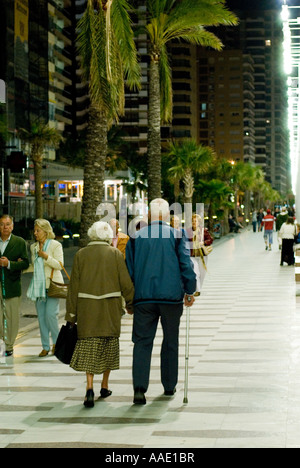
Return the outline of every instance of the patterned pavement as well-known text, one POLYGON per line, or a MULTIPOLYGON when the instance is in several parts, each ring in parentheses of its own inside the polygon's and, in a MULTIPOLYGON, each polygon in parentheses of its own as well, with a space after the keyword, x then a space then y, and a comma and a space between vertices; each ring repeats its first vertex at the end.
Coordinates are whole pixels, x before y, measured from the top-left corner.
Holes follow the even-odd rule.
MULTIPOLYGON (((137 407, 132 404, 131 364, 132 354, 131 332, 132 317, 124 316, 120 342, 121 354, 121 369, 111 373, 110 385, 113 395, 106 400, 97 400, 94 409, 85 409, 82 404, 85 392, 85 376, 58 362, 55 357, 37 358, 41 348, 39 334, 35 321, 21 329, 13 358, 3 358, 0 364, 0 448, 58 447, 133 448, 166 448, 279 447, 300 447, 300 310, 297 301, 293 267, 279 267, 280 255, 276 241, 271 252, 265 251, 262 233, 253 233, 248 230, 218 242, 210 256, 203 291, 191 310, 190 346, 189 403, 183 405, 185 337, 185 315, 182 320, 180 343, 180 375, 176 395, 172 398, 163 396, 159 370, 161 333, 159 329, 153 352, 151 379, 146 406, 137 407)), ((100 391, 100 377, 95 381, 95 393, 100 391)))

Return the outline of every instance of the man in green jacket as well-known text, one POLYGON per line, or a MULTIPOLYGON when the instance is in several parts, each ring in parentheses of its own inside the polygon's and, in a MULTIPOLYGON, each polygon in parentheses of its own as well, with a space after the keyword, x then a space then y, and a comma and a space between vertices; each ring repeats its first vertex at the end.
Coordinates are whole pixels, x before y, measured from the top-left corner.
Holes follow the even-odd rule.
POLYGON ((5 340, 6 352, 6 356, 11 356, 13 353, 13 348, 19 329, 19 315, 21 299, 21 271, 27 269, 29 265, 27 246, 25 240, 12 234, 14 225, 12 216, 3 214, 0 219, 0 255, 1 253, 0 264, 1 285, 0 292, 0 339, 5 340))

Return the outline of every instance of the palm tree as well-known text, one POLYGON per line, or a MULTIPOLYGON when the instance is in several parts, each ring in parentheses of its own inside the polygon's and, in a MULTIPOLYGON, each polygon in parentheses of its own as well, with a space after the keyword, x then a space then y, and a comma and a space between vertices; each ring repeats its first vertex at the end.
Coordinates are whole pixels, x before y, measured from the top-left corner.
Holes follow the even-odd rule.
POLYGON ((81 221, 81 242, 83 246, 87 236, 87 230, 96 219, 96 208, 102 201, 106 159, 108 150, 107 133, 114 121, 118 121, 118 117, 124 113, 125 94, 124 85, 125 81, 130 89, 140 86, 140 68, 137 60, 137 56, 130 16, 131 9, 127 0, 88 0, 85 12, 78 24, 78 49, 81 62, 82 76, 89 86, 90 104, 86 154, 84 168, 84 190, 81 221))
POLYGON ((38 123, 37 124, 33 124, 29 131, 21 127, 18 131, 18 136, 23 143, 29 145, 30 156, 34 167, 35 191, 36 213, 36 218, 43 218, 42 186, 42 165, 44 157, 44 151, 47 146, 57 148, 62 138, 59 132, 54 128, 50 128, 48 124, 38 123))
POLYGON ((232 192, 231 188, 227 184, 220 180, 216 179, 213 179, 208 181, 200 180, 196 188, 198 197, 200 202, 208 203, 208 207, 209 229, 212 233, 214 225, 213 216, 218 211, 223 211, 224 215, 224 229, 225 233, 227 232, 228 216, 228 209, 232 207, 232 202, 228 201, 232 192))
POLYGON ((235 217, 238 218, 238 204, 241 195, 245 194, 245 208, 246 218, 250 217, 249 216, 250 210, 250 205, 249 201, 250 197, 249 190, 254 186, 256 178, 255 173, 256 175, 255 167, 248 163, 247 163, 241 161, 234 164, 232 170, 232 187, 235 193, 235 217))
POLYGON ((214 151, 209 147, 197 144, 195 140, 183 140, 170 144, 170 150, 168 154, 173 164, 169 169, 170 176, 176 180, 183 180, 185 188, 185 203, 192 203, 194 188, 194 174, 196 173, 200 174, 206 171, 214 158, 214 151))
POLYGON ((211 32, 205 30, 204 26, 232 25, 237 24, 237 17, 226 8, 224 0, 147 0, 147 19, 146 30, 149 41, 150 69, 149 76, 148 148, 148 184, 149 188, 148 195, 149 200, 161 196, 161 137, 160 132, 161 122, 170 122, 172 117, 172 84, 171 69, 166 45, 173 40, 182 40, 194 44, 211 47, 220 51, 223 43, 211 32))

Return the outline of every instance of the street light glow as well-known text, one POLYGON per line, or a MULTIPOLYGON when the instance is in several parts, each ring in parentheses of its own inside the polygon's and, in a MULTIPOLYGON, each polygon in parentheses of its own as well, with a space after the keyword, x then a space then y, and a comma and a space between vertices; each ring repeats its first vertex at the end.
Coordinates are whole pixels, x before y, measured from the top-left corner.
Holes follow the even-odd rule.
MULTIPOLYGON (((295 13, 294 9, 300 7, 288 6, 288 0, 283 0, 281 15, 283 26, 283 33, 284 37, 283 44, 283 54, 284 70, 287 75, 288 97, 288 126, 290 137, 290 155, 291 167, 292 189, 297 198, 297 191, 299 191, 300 179, 300 171, 298 175, 299 163, 298 165, 300 150, 300 96, 299 92, 300 62, 300 19, 295 13)), ((297 205, 298 205, 298 220, 300 213, 300 197, 297 205)), ((298 192, 298 198, 300 195, 298 192)))

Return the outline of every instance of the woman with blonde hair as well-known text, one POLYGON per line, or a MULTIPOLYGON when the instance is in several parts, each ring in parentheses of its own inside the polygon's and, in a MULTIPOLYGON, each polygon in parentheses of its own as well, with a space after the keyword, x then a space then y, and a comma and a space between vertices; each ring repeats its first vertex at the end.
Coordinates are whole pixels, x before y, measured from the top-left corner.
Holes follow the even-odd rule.
POLYGON ((47 293, 50 285, 50 277, 56 282, 63 283, 63 277, 61 271, 64 261, 63 251, 61 243, 55 240, 55 235, 48 220, 44 219, 36 219, 34 225, 34 234, 36 241, 31 247, 31 256, 33 267, 33 276, 26 296, 35 302, 38 318, 42 344, 42 350, 38 357, 43 357, 48 355, 50 350, 50 333, 52 340, 52 351, 54 354, 56 341, 59 333, 58 315, 59 313, 59 299, 55 298, 49 297, 47 293))

